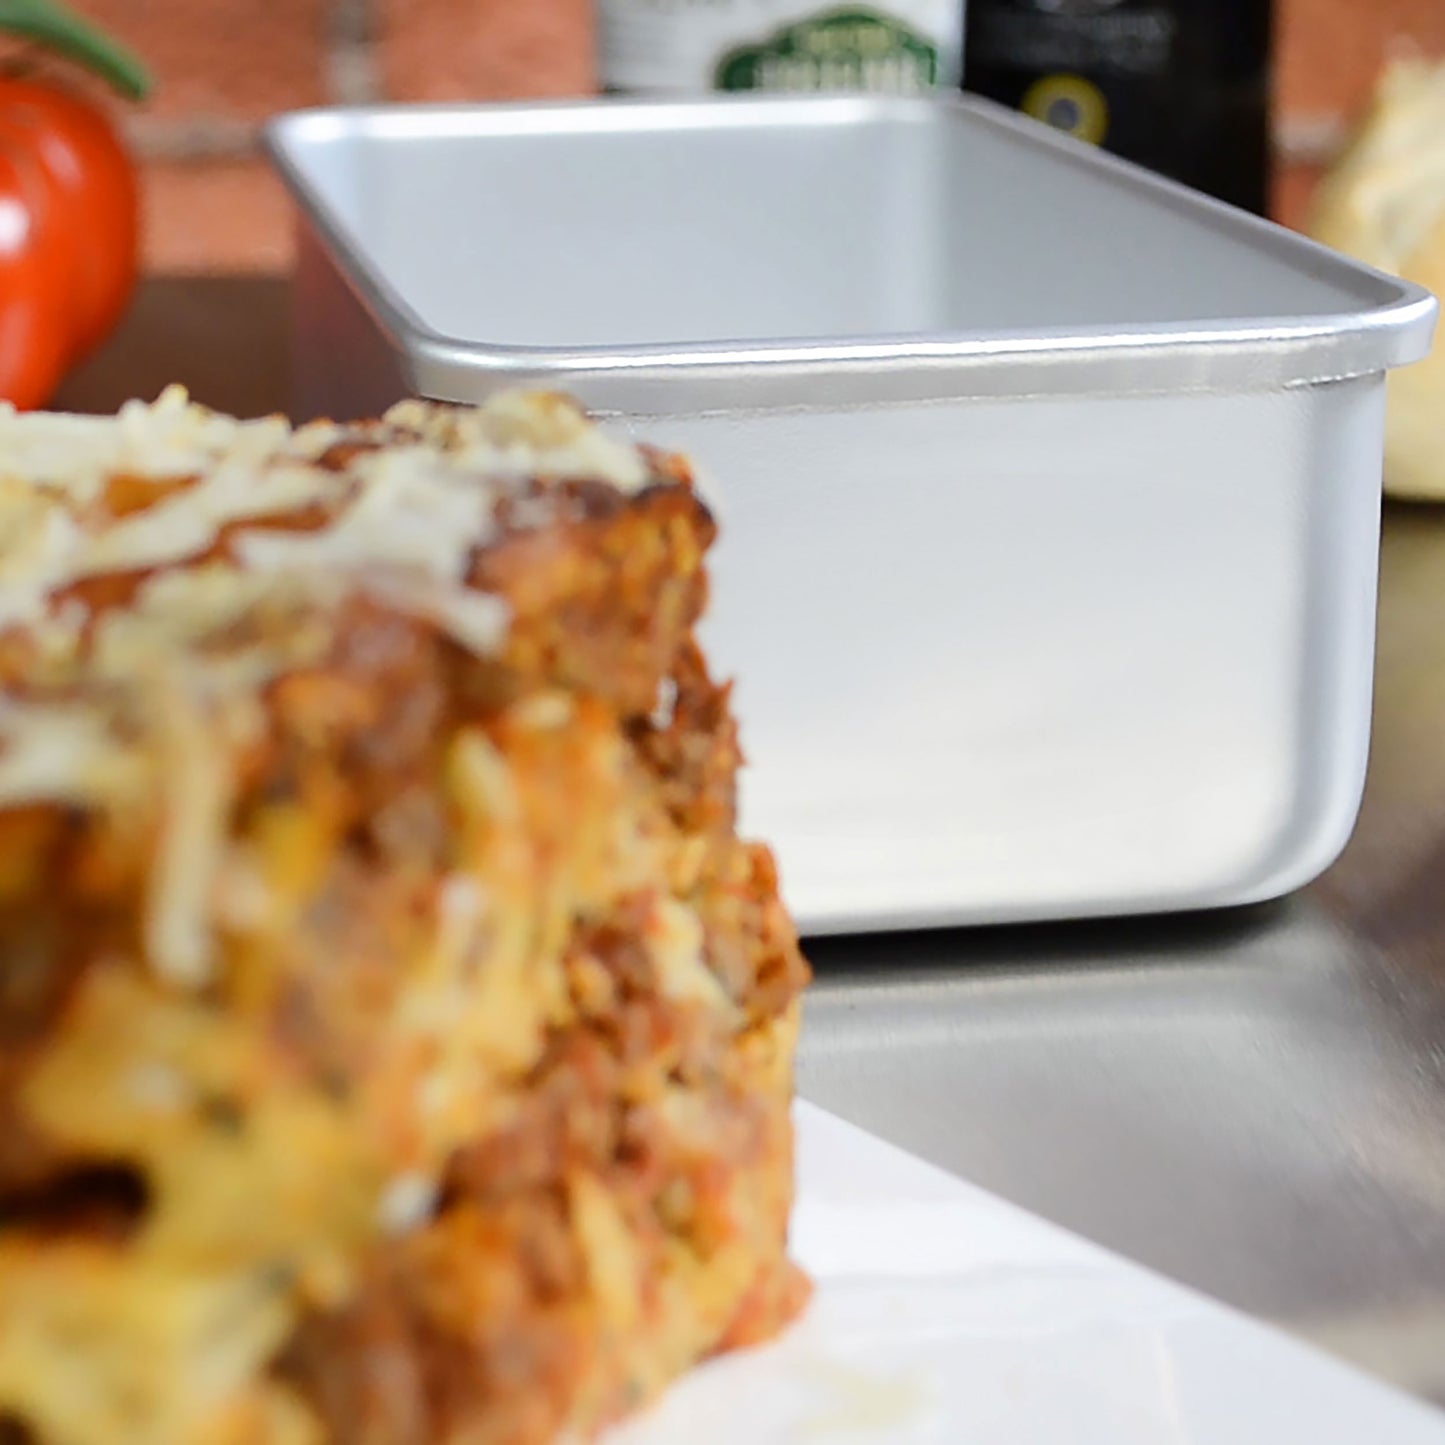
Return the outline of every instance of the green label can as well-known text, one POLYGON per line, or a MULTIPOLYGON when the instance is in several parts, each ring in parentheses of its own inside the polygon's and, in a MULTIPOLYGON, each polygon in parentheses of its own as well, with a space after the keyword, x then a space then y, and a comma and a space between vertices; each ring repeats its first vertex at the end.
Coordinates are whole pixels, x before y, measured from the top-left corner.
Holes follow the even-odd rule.
POLYGON ((961 76, 964 6, 961 0, 880 0, 874 4, 819 4, 817 0, 601 0, 599 11, 602 81, 608 90, 638 93, 685 93, 752 90, 794 92, 838 91, 904 95, 958 85, 961 76))

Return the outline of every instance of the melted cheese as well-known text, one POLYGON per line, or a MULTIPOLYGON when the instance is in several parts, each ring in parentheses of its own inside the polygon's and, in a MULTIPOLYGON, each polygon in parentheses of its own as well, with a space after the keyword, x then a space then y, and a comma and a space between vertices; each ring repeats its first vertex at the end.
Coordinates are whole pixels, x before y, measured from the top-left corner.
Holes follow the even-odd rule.
POLYGON ((642 489, 651 473, 643 454, 636 447, 608 435, 592 424, 573 399, 553 393, 503 392, 472 411, 442 410, 417 401, 402 402, 386 414, 389 422, 415 431, 430 443, 454 453, 461 465, 496 475, 600 480, 630 494, 642 489))
POLYGON ((222 862, 227 818, 231 801, 232 770, 208 719, 179 685, 168 687, 159 731, 167 766, 161 771, 164 827, 150 876, 145 923, 146 953, 159 975, 177 985, 200 986, 209 978, 212 950, 210 927, 210 893, 222 862))
POLYGON ((77 416, 57 413, 18 413, 8 406, 0 410, 0 476, 60 492, 81 503, 95 501, 110 478, 122 475, 169 479, 201 474, 228 460, 261 465, 281 449, 291 432, 280 417, 244 423, 192 403, 182 387, 172 386, 152 406, 135 400, 126 404, 115 418, 77 416))
POLYGON ((71 574, 76 578, 110 572, 142 570, 186 560, 210 549, 224 526, 235 521, 293 513, 313 503, 336 499, 341 487, 337 478, 319 469, 290 466, 259 472, 239 463, 227 463, 192 486, 115 524, 81 547, 72 561, 71 574))
POLYGON ((431 623, 469 651, 482 657, 497 652, 504 644, 510 619, 509 608, 504 600, 493 595, 476 592, 464 587, 439 584, 427 577, 404 573, 388 574, 383 573, 363 578, 364 590, 379 601, 421 621, 431 623))
POLYGON ((491 539, 495 492, 485 479, 457 471, 424 446, 377 453, 359 461, 355 468, 363 484, 358 496, 329 526, 314 532, 247 531, 237 540, 237 551, 244 565, 261 570, 328 569, 362 572, 376 567, 409 569, 437 579, 462 583, 471 551, 491 539))
POLYGON ((142 781, 143 765, 137 757, 116 742, 107 714, 99 708, 78 703, 6 703, 0 704, 0 806, 16 806, 51 801, 81 806, 96 799, 135 791, 142 781))
POLYGON ((76 521, 61 507, 50 502, 38 491, 11 479, 0 495, 0 534, 5 538, 0 554, 0 627, 37 622, 45 614, 49 594, 74 578, 74 560, 85 543, 76 521))

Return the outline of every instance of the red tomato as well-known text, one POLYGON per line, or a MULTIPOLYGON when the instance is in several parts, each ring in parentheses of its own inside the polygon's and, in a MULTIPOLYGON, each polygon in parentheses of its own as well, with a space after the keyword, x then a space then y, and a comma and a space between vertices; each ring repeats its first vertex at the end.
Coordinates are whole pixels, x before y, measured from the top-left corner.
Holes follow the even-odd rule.
POLYGON ((23 409, 43 406, 61 379, 72 352, 70 280, 74 252, 44 176, 31 154, 11 141, 0 137, 0 397, 23 409))
POLYGON ((134 169, 108 119, 94 105, 60 86, 36 79, 0 76, 0 139, 26 148, 41 172, 60 222, 54 243, 70 252, 69 358, 72 362, 87 354, 111 331, 123 312, 135 284, 138 256, 138 196, 134 169))

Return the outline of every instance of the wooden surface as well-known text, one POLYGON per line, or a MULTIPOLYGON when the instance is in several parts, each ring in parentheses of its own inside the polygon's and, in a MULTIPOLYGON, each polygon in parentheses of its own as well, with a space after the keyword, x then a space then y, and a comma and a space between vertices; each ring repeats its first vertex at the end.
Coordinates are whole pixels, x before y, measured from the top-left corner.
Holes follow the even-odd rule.
POLYGON ((271 278, 188 278, 158 278, 143 283, 121 328, 99 353, 69 378, 53 403, 59 409, 107 413, 132 396, 152 398, 173 381, 186 385, 197 400, 233 414, 252 417, 286 409, 288 395, 287 282, 271 278))

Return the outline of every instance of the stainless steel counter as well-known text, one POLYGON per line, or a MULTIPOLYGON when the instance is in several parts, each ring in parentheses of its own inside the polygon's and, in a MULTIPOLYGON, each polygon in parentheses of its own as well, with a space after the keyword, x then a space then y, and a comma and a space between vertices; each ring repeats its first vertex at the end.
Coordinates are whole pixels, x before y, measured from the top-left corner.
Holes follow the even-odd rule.
POLYGON ((819 977, 805 1026, 800 1085, 805 1096, 955 1172, 1103 1244, 1297 1334, 1408 1390, 1445 1406, 1445 510, 1388 508, 1385 528, 1376 724, 1369 786, 1359 829, 1344 857, 1320 882, 1292 901, 1242 913, 1099 925, 820 941, 810 949, 819 977))

